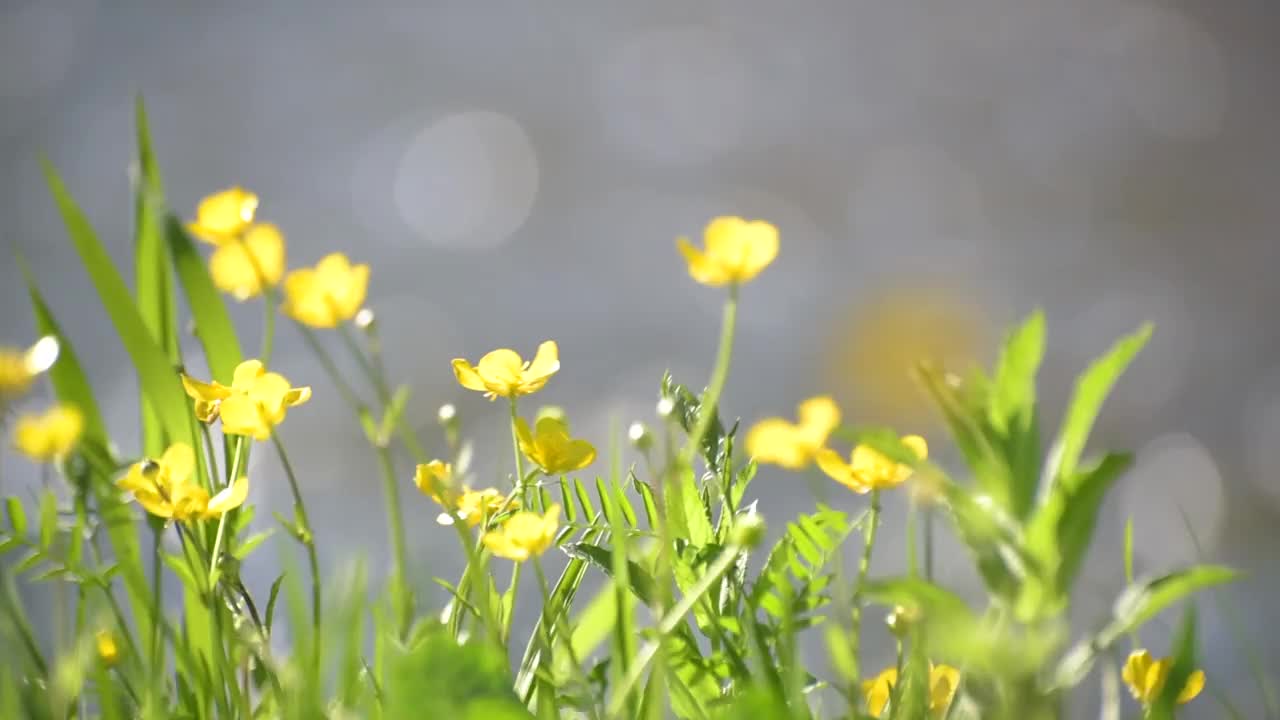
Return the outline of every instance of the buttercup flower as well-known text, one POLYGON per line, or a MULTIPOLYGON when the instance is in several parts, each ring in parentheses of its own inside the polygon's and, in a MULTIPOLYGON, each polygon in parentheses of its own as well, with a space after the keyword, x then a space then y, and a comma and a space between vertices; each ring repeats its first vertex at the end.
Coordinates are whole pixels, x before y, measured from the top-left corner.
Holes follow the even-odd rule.
POLYGON ((83 430, 84 420, 81 411, 73 405, 61 403, 51 407, 42 413, 20 416, 15 425, 13 435, 14 446, 22 453, 39 462, 46 462, 58 459, 64 456, 74 448, 83 430))
MULTIPOLYGON (((1172 667, 1172 658, 1154 659, 1148 651, 1144 649, 1131 652, 1122 670, 1122 678, 1135 699, 1146 705, 1155 701, 1162 691, 1172 667)), ((1179 704, 1186 703, 1193 699, 1202 691, 1205 684, 1205 673, 1201 670, 1196 670, 1188 678, 1177 698, 1179 704)))
MULTIPOLYGON (((815 457, 818 465, 827 475, 860 495, 870 491, 893 488, 906 480, 913 473, 910 466, 894 462, 869 446, 859 445, 853 451, 850 462, 846 464, 837 452, 826 448, 819 450, 815 457)), ((928 451, 926 440, 919 436, 910 435, 901 437, 902 444, 911 449, 920 460, 926 459, 928 451)))
POLYGON ((267 440, 273 427, 285 419, 287 408, 305 403, 311 396, 311 387, 291 387, 288 380, 280 374, 267 371, 261 361, 254 359, 241 362, 234 371, 232 385, 228 387, 216 382, 202 382, 183 374, 182 381, 187 394, 194 400, 194 412, 201 422, 209 423, 221 416, 223 432, 227 434, 251 436, 258 440, 267 440))
MULTIPOLYGON (((454 517, 464 522, 470 527, 475 527, 487 518, 492 516, 503 510, 507 499, 505 495, 495 488, 486 488, 482 490, 474 490, 466 488, 457 501, 453 516, 442 514, 437 520, 442 524, 451 524, 454 517)), ((519 505, 518 498, 512 498, 510 507, 516 509, 519 505)))
POLYGON ((197 208, 196 219, 187 225, 188 231, 205 241, 215 245, 222 245, 235 240, 252 224, 259 202, 257 195, 237 186, 210 195, 201 200, 197 208))
POLYGON ((695 281, 708 286, 719 286, 750 281, 774 260, 778 252, 779 240, 777 228, 764 220, 747 221, 741 217, 725 217, 713 218, 704 231, 705 251, 694 247, 686 237, 677 239, 677 246, 687 262, 689 273, 695 281))
MULTIPOLYGON (((472 528, 486 518, 502 510, 506 501, 505 496, 495 488, 473 490, 458 483, 454 478, 452 465, 437 459, 417 466, 414 479, 415 484, 422 493, 430 497, 448 511, 437 517, 440 524, 452 524, 455 518, 463 521, 472 528)), ((512 498, 511 507, 518 507, 518 499, 512 498)))
POLYGON ((563 420, 548 415, 537 420, 533 433, 522 417, 516 420, 517 443, 521 451, 548 475, 558 475, 585 468, 594 461, 596 454, 595 448, 587 440, 570 438, 568 424, 563 420))
MULTIPOLYGON (((929 677, 929 709, 932 716, 936 718, 944 717, 953 699, 959 683, 959 670, 946 665, 935 665, 931 663, 929 677)), ((885 670, 873 679, 864 681, 862 685, 862 691, 867 703, 867 711, 876 718, 881 717, 892 696, 893 689, 898 680, 898 670, 892 667, 885 670)))
POLYGON ((526 363, 515 351, 504 348, 492 351, 483 356, 474 367, 465 359, 453 359, 452 366, 457 380, 465 388, 483 392, 492 401, 498 396, 509 397, 533 393, 542 388, 550 377, 559 370, 558 347, 554 341, 546 341, 540 345, 532 361, 526 363))
POLYGON ((255 224, 248 228, 241 240, 226 243, 218 247, 211 256, 209 262, 210 275, 216 287, 241 301, 259 295, 265 286, 272 287, 279 283, 285 268, 285 247, 283 235, 274 224, 255 224))
POLYGON ((332 328, 352 318, 359 312, 366 296, 369 274, 369 266, 365 264, 352 265, 346 255, 338 252, 323 257, 314 268, 304 268, 292 271, 285 278, 283 312, 300 323, 315 328, 332 328))
POLYGON ((782 418, 767 418, 757 423, 746 435, 746 450, 757 462, 775 464, 793 470, 803 469, 811 463, 815 455, 824 445, 830 433, 838 426, 841 417, 840 410, 830 396, 817 396, 804 401, 798 407, 798 423, 792 423, 782 418))
POLYGON ((483 537, 483 543, 494 555, 518 562, 540 555, 553 544, 558 530, 559 505, 552 505, 544 515, 529 511, 518 512, 507 519, 499 529, 486 533, 483 537))
POLYGON ((107 666, 112 666, 116 664, 120 658, 121 652, 113 634, 108 630, 98 630, 95 635, 95 647, 100 660, 107 666))
POLYGON ((424 464, 417 464, 415 472, 414 481, 419 490, 439 504, 448 505, 445 498, 450 498, 460 492, 461 488, 454 480, 452 465, 436 459, 424 464))
POLYGON ((170 446, 159 459, 146 459, 132 465, 126 475, 117 481, 117 487, 132 494, 134 498, 147 512, 159 517, 183 521, 197 519, 216 518, 244 503, 248 493, 248 480, 244 475, 211 497, 206 489, 193 479, 196 462, 194 451, 189 444, 179 442, 170 446))
POLYGON ((28 349, 22 350, 16 348, 0 347, 0 398, 11 395, 19 395, 27 390, 36 376, 51 367, 57 358, 59 349, 57 340, 52 336, 45 336, 28 349))

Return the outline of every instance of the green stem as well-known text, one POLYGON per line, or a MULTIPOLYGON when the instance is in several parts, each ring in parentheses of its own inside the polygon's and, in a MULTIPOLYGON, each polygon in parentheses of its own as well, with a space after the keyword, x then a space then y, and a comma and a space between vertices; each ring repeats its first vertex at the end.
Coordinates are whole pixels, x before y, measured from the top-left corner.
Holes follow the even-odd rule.
MULTIPOLYGON (((210 557, 208 585, 212 588, 216 580, 215 575, 225 531, 227 513, 223 512, 219 518, 212 551, 210 557)), ((242 459, 244 443, 244 436, 237 436, 232 464, 227 482, 231 484, 235 483, 239 472, 242 459)), ((206 439, 208 439, 208 433, 206 429, 206 439)), ((212 462, 212 451, 210 453, 212 462)))
POLYGON ((273 430, 271 438, 286 474, 293 498, 297 524, 301 525, 302 542, 306 550, 311 578, 313 646, 314 651, 313 664, 313 671, 319 673, 320 635, 322 614, 321 599, 321 580, 317 553, 312 528, 293 468, 284 447, 277 434, 273 430))
POLYGON ((518 418, 516 397, 512 395, 509 400, 511 437, 513 445, 514 463, 516 475, 515 480, 515 486, 520 488, 521 493, 522 507, 526 508, 530 507, 530 498, 525 483, 522 462, 522 454, 520 450, 517 429, 517 422, 518 418))
MULTIPOLYGON (((524 480, 522 457, 519 445, 517 429, 518 410, 516 396, 512 395, 509 399, 511 438, 512 436, 515 471, 514 492, 521 495, 521 507, 526 509, 530 507, 531 496, 524 480)), ((509 587, 504 598, 504 603, 507 607, 503 619, 502 641, 505 648, 509 640, 513 621, 521 574, 521 563, 516 563, 513 568, 509 587)))
POLYGON ((338 326, 339 334, 345 345, 364 373, 374 386, 377 396, 383 405, 387 404, 392 397, 384 375, 378 371, 362 349, 353 335, 349 324, 343 323, 338 326))
POLYGON ((396 601, 401 635, 407 632, 411 617, 412 610, 407 591, 407 544, 402 516, 399 489, 389 448, 377 447, 376 453, 383 480, 394 566, 394 573, 393 577, 396 589, 396 601))
POLYGON ((855 687, 860 680, 860 667, 859 652, 862 611, 862 595, 869 569, 872 551, 875 543, 881 505, 880 490, 872 490, 869 515, 867 514, 864 546, 859 563, 852 604, 852 623, 850 637, 850 649, 853 665, 853 683, 855 687))
MULTIPOLYGON (((659 638, 668 635, 684 620, 684 616, 690 611, 703 595, 707 593, 736 562, 741 548, 730 543, 694 586, 662 618, 656 628, 659 638)), ((648 667, 657 655, 661 640, 649 642, 640 650, 607 707, 607 716, 616 717, 624 709, 628 697, 642 678, 648 667)))
POLYGON ((359 417, 368 411, 362 402, 343 377, 330 356, 321 344, 313 331, 308 327, 300 323, 295 323, 307 344, 319 361, 331 381, 338 389, 344 400, 359 417))
POLYGON ((709 429, 717 408, 729 372, 735 333, 738 298, 738 286, 734 284, 729 286, 729 293, 724 306, 719 344, 715 363, 708 387, 702 397, 696 425, 688 437, 682 457, 683 464, 691 465, 698 452, 702 441, 709 429))
POLYGON ((269 291, 263 293, 264 318, 263 325, 263 333, 261 341, 260 359, 264 365, 269 365, 272 354, 275 331, 277 301, 275 292, 269 291))

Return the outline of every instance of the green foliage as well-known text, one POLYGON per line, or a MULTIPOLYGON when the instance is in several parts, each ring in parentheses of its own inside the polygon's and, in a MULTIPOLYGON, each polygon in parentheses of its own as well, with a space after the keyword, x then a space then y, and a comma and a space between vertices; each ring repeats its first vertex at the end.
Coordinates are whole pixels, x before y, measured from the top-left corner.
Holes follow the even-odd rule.
MULTIPOLYGON (((882 489, 872 491, 868 510, 850 518, 863 501, 849 495, 774 525, 778 533, 761 559, 751 554, 765 539, 764 508, 747 496, 762 468, 743 453, 724 398, 739 290, 730 288, 716 367, 702 394, 664 375, 659 388, 661 428, 635 447, 642 457, 627 468, 612 430, 607 473, 548 479, 522 462, 519 447, 502 506, 464 517, 443 497, 466 564, 460 577, 427 584, 405 560, 399 489, 401 448, 421 464, 428 459, 406 417, 415 395, 386 377, 377 329, 368 317, 335 333, 360 370, 355 379, 342 375, 319 333, 300 327, 332 383, 308 383, 346 398, 383 473, 395 565, 386 584, 370 587, 361 566, 337 579, 318 564, 317 543, 336 534, 310 525, 301 488, 280 437, 270 437, 293 496, 293 517, 275 514, 285 533, 261 525, 252 506, 217 517, 138 518, 137 506, 115 486, 128 463, 157 455, 178 439, 196 447, 199 491, 215 494, 245 470, 252 440, 224 437, 199 424, 180 385, 179 327, 193 327, 212 378, 226 384, 244 353, 199 248, 167 205, 140 101, 132 291, 52 167, 45 164, 48 183, 73 245, 139 377, 143 447, 116 450, 78 356, 24 265, 38 333, 56 337, 63 352, 48 374, 58 400, 80 407, 86 426, 77 448, 49 465, 57 479, 31 500, 5 498, 0 552, 6 555, 0 634, 16 650, 0 679, 0 717, 209 718, 651 718, 804 720, 820 717, 867 717, 863 639, 870 608, 891 609, 899 654, 885 718, 1058 718, 1066 696, 1120 640, 1196 592, 1237 578, 1232 569, 1206 564, 1135 582, 1133 526, 1125 532, 1125 587, 1106 622, 1076 638, 1065 618, 1107 494, 1132 461, 1116 451, 1088 461, 1083 453, 1105 398, 1150 335, 1149 326, 1123 339, 1082 373, 1048 457, 1042 457, 1037 376, 1046 352, 1046 319, 1037 311, 1009 334, 992 372, 921 366, 917 377, 938 407, 964 464, 962 475, 915 455, 895 431, 879 426, 839 427, 826 442, 860 444, 909 469, 915 512, 945 518, 985 584, 985 598, 965 598, 919 574, 913 557, 906 577, 875 577, 870 571, 882 489), (564 519, 542 554, 508 566, 489 537, 519 511, 546 513, 558 484, 564 519), (9 575, 48 587, 76 611, 68 640, 50 647, 30 623, 9 575), (267 548, 280 550, 284 569, 267 587, 250 587, 240 569, 267 548), (830 652, 830 668, 808 663, 802 651, 816 627, 830 652), (300 549, 308 558, 304 570, 289 552, 300 549), (179 286, 190 318, 180 318, 179 286), (553 583, 544 573, 564 562, 553 583)), ((1188 613, 1176 640, 1169 684, 1150 710, 1152 717, 1172 717, 1176 691, 1195 668, 1195 618, 1188 613)), ((458 486, 471 483, 470 449, 455 410, 442 419, 458 486)), ((264 295, 264 354, 269 354, 281 289, 264 295)), ((417 522, 431 513, 416 494, 410 510, 417 522)))

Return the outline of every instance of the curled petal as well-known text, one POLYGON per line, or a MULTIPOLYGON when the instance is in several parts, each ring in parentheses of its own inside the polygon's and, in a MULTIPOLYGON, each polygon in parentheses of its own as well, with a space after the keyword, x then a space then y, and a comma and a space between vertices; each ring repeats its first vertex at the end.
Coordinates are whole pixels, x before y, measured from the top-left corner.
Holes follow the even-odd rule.
POLYGON ((452 366, 456 377, 460 385, 464 388, 483 392, 487 390, 484 381, 474 367, 467 361, 461 358, 452 360, 452 366))
POLYGON ((307 386, 291 388, 285 395, 284 402, 287 407, 294 407, 305 403, 312 397, 312 388, 307 386))
POLYGON ((202 517, 209 518, 218 517, 242 505, 247 498, 248 492, 248 481, 246 476, 241 476, 236 481, 213 496, 208 502, 202 517))
POLYGON ((558 356, 558 346, 556 342, 551 340, 541 343, 527 370, 523 374, 523 379, 527 383, 545 379, 557 372, 560 368, 560 362, 558 356))

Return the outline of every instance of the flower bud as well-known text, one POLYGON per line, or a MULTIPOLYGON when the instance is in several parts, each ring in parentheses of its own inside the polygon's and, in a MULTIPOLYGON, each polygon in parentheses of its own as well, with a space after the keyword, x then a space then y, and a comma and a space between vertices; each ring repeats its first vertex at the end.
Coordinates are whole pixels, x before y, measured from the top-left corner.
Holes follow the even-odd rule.
POLYGON ((675 403, 673 399, 669 397, 664 397, 657 403, 657 412, 658 416, 665 419, 671 415, 675 408, 675 403))
POLYGON ((566 420, 566 414, 563 408, 549 405, 540 407, 535 416, 534 424, 536 425, 537 421, 547 418, 551 418, 562 422, 566 420))
POLYGON ((766 537, 767 527, 763 518, 759 513, 751 512, 736 518, 730 536, 730 542, 744 548, 752 548, 758 546, 766 537))
POLYGON ((101 630, 96 633, 95 638, 96 650, 100 660, 109 667, 114 665, 119 661, 121 653, 120 649, 113 634, 108 630, 101 630))
POLYGON ((456 408, 452 403, 448 403, 441 406, 438 411, 438 422, 443 426, 448 427, 456 422, 457 414, 456 408))
POLYGON ((905 637, 913 625, 919 621, 920 617, 920 613, 918 608, 908 608, 901 606, 896 606, 893 611, 886 616, 885 622, 892 634, 900 638, 905 637))
POLYGON ((653 447, 653 439, 652 435, 646 426, 642 423, 638 421, 631 424, 628 430, 628 436, 629 440, 635 448, 643 452, 646 452, 653 447))
POLYGON ((376 317, 373 311, 366 307, 359 310, 354 317, 353 322, 356 327, 361 330, 366 330, 373 326, 376 321, 376 317))

